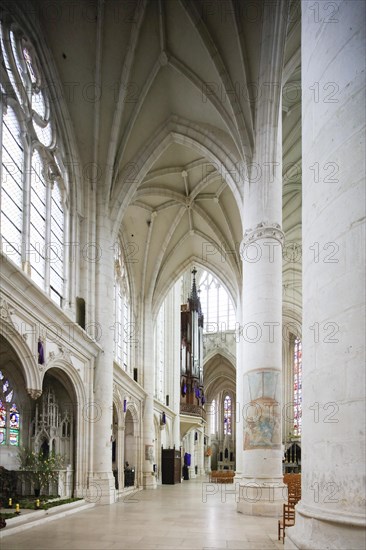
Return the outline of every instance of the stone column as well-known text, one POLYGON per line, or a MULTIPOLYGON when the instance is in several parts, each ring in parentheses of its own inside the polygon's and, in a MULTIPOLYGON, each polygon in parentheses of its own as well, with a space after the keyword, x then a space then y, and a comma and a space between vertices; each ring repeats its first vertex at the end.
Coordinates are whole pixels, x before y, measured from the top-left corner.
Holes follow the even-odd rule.
POLYGON ((215 412, 212 401, 206 403, 206 407, 205 408, 206 412, 207 424, 207 435, 210 439, 213 432, 214 416, 214 412, 215 412))
MULTIPOLYGON (((173 443, 176 449, 179 449, 181 445, 180 430, 180 391, 181 393, 180 384, 180 352, 181 340, 180 317, 180 288, 178 284, 174 285, 173 314, 173 334, 174 344, 173 367, 173 394, 171 397, 172 402, 171 407, 174 411, 176 415, 173 420, 173 443)), ((182 457, 182 465, 183 463, 183 455, 182 457)))
MULTIPOLYGON (((85 249, 90 263, 95 263, 96 269, 96 308, 94 336, 102 348, 96 361, 94 376, 94 399, 85 411, 85 420, 92 424, 94 453, 93 454, 93 465, 89 483, 90 499, 100 504, 112 503, 115 499, 115 485, 112 470, 112 432, 113 410, 113 354, 114 346, 112 325, 114 317, 114 254, 109 217, 101 215, 98 219, 97 230, 97 243, 90 243, 85 249)), ((92 332, 92 324, 89 322, 89 332, 92 332)))
POLYGON ((192 479, 196 477, 195 470, 196 461, 195 448, 195 431, 193 428, 190 432, 189 437, 189 443, 191 458, 191 465, 189 469, 189 478, 192 479))
POLYGON ((124 458, 125 450, 125 428, 123 424, 123 426, 119 425, 117 433, 117 455, 118 473, 118 477, 119 491, 122 491, 124 488, 124 466, 125 462, 124 458))
POLYGON ((143 487, 147 489, 156 489, 156 477, 153 473, 153 465, 156 461, 154 445, 155 439, 154 414, 154 383, 155 379, 154 348, 154 335, 151 308, 145 305, 144 314, 143 347, 143 384, 144 388, 147 393, 145 399, 143 417, 143 487))
MULTIPOLYGON (((206 430, 207 444, 207 448, 211 448, 212 453, 212 436, 213 434, 214 414, 216 407, 213 407, 213 402, 211 401, 206 403, 206 415, 207 421, 206 430)), ((205 465, 206 473, 211 471, 211 455, 205 459, 205 465)))
POLYGON ((237 429, 242 429, 242 448, 237 448, 237 460, 243 475, 237 475, 236 480, 240 484, 238 511, 252 515, 279 515, 283 504, 282 487, 282 440, 281 436, 282 362, 282 246, 283 242, 282 221, 282 157, 281 90, 282 67, 286 26, 286 2, 265 5, 264 12, 260 66, 260 81, 261 96, 256 107, 256 130, 253 162, 245 188, 243 217, 245 230, 241 248, 243 264, 242 325, 240 333, 241 351, 240 358, 241 364, 237 366, 238 388, 242 388, 242 394, 237 396, 240 403, 241 421, 237 429))
POLYGON ((242 411, 243 405, 242 398, 244 390, 243 387, 243 378, 241 370, 242 360, 242 347, 240 339, 240 330, 242 315, 241 310, 238 306, 236 328, 236 354, 237 376, 236 382, 235 423, 235 470, 236 474, 235 483, 242 477, 243 473, 243 422, 242 411))
POLYGON ((194 449, 192 443, 192 432, 189 432, 187 436, 186 435, 187 441, 187 451, 191 456, 191 463, 189 467, 188 466, 189 474, 189 479, 192 479, 194 472, 193 466, 194 462, 194 449), (193 475, 192 472, 192 468, 193 470, 193 475))
POLYGON ((198 468, 198 475, 200 476, 204 474, 204 435, 201 429, 199 432, 198 430, 198 450, 197 448, 198 453, 197 458, 198 458, 197 462, 198 468))
MULTIPOLYGON (((240 491, 238 510, 244 513, 256 515, 277 515, 282 501, 282 490, 275 495, 273 488, 282 484, 282 439, 281 435, 282 365, 282 252, 283 235, 278 222, 260 222, 255 229, 248 232, 242 244, 242 253, 244 262, 243 277, 244 308, 242 331, 242 362, 238 373, 241 378, 242 395, 241 404, 243 448, 237 450, 237 460, 243 473, 239 483, 246 486, 240 491), (257 262, 248 261, 252 254, 257 255, 257 262)), ((276 218, 280 222, 280 212, 276 218)))
POLYGON ((321 11, 313 12, 310 2, 302 2, 302 33, 303 189, 303 395, 302 448, 302 498, 296 508, 295 527, 286 531, 285 548, 360 549, 365 545, 365 326, 364 318, 365 290, 364 268, 365 264, 365 160, 365 2, 338 1, 333 3, 334 12, 330 23, 321 1, 315 5, 321 11))

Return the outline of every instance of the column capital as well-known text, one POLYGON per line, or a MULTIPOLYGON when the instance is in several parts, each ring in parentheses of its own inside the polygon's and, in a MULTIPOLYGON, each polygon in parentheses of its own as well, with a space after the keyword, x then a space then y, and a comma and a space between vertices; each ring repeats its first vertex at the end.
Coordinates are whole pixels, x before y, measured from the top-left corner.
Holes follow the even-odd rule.
POLYGON ((249 228, 245 231, 240 247, 240 255, 243 260, 243 254, 245 247, 256 241, 260 239, 276 239, 283 247, 284 241, 284 234, 281 228, 280 224, 272 222, 261 222, 256 225, 255 229, 249 228))
POLYGON ((40 389, 27 388, 27 391, 30 396, 33 400, 37 400, 42 394, 42 390, 40 389))

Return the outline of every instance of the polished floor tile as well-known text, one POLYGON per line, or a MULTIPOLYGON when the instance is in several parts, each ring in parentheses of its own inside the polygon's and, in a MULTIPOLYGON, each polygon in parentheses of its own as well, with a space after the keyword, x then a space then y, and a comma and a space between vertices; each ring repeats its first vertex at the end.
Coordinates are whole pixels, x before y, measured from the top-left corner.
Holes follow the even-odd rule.
POLYGON ((224 499, 219 493, 203 498, 204 480, 196 479, 173 486, 159 486, 156 490, 135 492, 131 498, 123 499, 111 506, 99 506, 30 529, 21 533, 5 537, 1 542, 1 550, 156 550, 160 549, 211 550, 229 549, 252 550, 282 549, 284 545, 277 540, 277 518, 247 517, 236 512, 235 495, 226 494, 224 499))

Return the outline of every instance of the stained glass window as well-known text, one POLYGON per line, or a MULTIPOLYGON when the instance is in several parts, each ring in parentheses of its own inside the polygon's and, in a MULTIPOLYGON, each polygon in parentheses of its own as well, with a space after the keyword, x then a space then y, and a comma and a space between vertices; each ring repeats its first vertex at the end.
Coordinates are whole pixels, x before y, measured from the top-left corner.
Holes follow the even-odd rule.
POLYGON ((296 338, 294 342, 294 436, 301 436, 302 418, 302 344, 300 339, 296 338))
POLYGON ((3 428, 6 426, 6 410, 5 406, 1 400, 0 403, 0 427, 3 428))
POLYGON ((11 402, 13 395, 13 390, 11 390, 9 394, 6 397, 6 402, 11 402))
POLYGON ((232 433, 232 401, 229 395, 226 395, 224 401, 224 435, 231 435, 232 433))
POLYGON ((19 429, 19 413, 17 409, 17 407, 15 403, 13 403, 10 409, 10 428, 15 429, 19 429))
POLYGON ((0 371, 0 378, 1 382, 0 391, 0 445, 4 445, 19 446, 20 432, 20 415, 16 404, 13 399, 14 395, 14 391, 8 379, 7 379, 2 371, 0 371))
POLYGON ((35 47, 19 27, 16 31, 11 30, 11 23, 0 22, 0 52, 5 70, 1 75, 1 85, 4 95, 1 99, 2 129, 0 133, 2 158, 1 169, 1 228, 2 250, 21 268, 29 270, 32 278, 61 308, 63 304, 64 288, 64 248, 65 244, 64 233, 65 212, 63 206, 67 202, 65 182, 66 174, 62 160, 62 144, 58 142, 56 125, 45 79, 41 69, 45 64, 40 63, 35 47), (26 147, 26 142, 32 145, 26 147))

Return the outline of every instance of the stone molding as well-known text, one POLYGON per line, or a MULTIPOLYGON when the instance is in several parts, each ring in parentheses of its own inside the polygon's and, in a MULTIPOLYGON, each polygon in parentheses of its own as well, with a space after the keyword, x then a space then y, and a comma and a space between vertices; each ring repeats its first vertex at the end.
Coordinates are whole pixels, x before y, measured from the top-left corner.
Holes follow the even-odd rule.
POLYGON ((243 261, 244 257, 244 249, 252 243, 260 239, 276 239, 282 247, 284 243, 284 234, 279 223, 260 222, 254 229, 250 228, 245 231, 240 247, 240 255, 243 261))
POLYGON ((4 298, 0 298, 0 318, 5 322, 13 326, 14 327, 15 326, 12 319, 11 314, 14 313, 14 309, 10 308, 8 303, 4 298))

